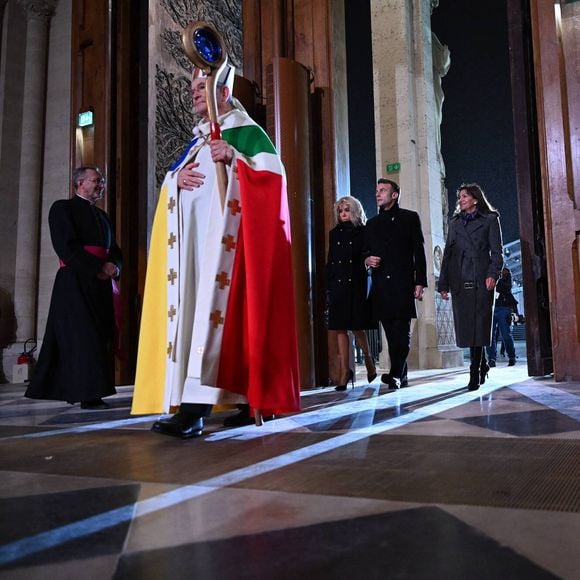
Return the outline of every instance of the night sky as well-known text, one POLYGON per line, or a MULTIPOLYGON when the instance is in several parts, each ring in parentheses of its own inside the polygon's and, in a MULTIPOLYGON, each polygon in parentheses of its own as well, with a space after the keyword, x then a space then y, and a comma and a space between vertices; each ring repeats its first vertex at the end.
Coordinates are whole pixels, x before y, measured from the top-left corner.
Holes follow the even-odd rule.
MULTIPOLYGON (((489 0, 474 2, 463 0, 440 0, 440 6, 433 11, 431 27, 442 43, 447 45, 451 52, 451 67, 443 82, 445 97, 443 106, 442 151, 446 167, 446 184, 449 191, 450 211, 454 210, 457 187, 464 181, 476 182, 480 184, 491 202, 501 213, 504 244, 519 238, 516 193, 515 164, 511 104, 511 95, 506 11, 505 0, 489 0)), ((350 193, 361 200, 369 217, 375 214, 374 189, 376 184, 370 16, 370 1, 345 2, 345 14, 347 25, 347 50, 351 192, 338 192, 343 196, 350 193)))
POLYGON ((448 46, 451 53, 451 66, 443 82, 445 97, 443 106, 442 139, 442 151, 446 167, 446 184, 449 191, 450 210, 455 207, 456 189, 464 181, 480 183, 490 202, 500 211, 504 244, 519 238, 510 78, 506 6, 504 0, 487 0, 483 2, 467 2, 463 0, 440 0, 440 6, 434 10, 432 17, 432 29, 442 43, 448 46))
POLYGON ((376 215, 375 189, 376 185, 376 169, 373 82, 371 27, 370 20, 370 0, 362 1, 345 1, 347 80, 350 172, 350 192, 338 192, 339 196, 352 195, 362 202, 368 218, 376 215))

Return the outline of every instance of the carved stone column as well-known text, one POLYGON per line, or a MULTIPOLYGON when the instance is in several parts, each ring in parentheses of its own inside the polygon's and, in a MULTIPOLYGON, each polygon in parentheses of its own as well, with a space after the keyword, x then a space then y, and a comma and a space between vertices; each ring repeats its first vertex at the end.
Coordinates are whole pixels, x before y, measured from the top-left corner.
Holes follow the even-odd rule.
MULTIPOLYGON (((461 351, 451 345, 441 346, 435 288, 435 274, 441 249, 444 245, 441 192, 441 164, 438 157, 437 136, 439 119, 433 72, 432 38, 430 22, 431 12, 436 3, 431 0, 371 0, 371 12, 375 103, 377 176, 393 179, 401 186, 401 207, 419 212, 423 228, 429 287, 422 302, 418 304, 418 320, 414 326, 409 364, 411 368, 433 368, 462 365, 461 351)), ((385 366, 385 357, 381 355, 381 366, 385 366)))
POLYGON ((18 343, 35 336, 36 300, 38 281, 37 269, 39 230, 40 200, 43 166, 42 162, 44 137, 46 78, 48 47, 48 25, 58 1, 33 1, 19 0, 27 18, 26 47, 22 117, 22 137, 23 145, 21 154, 18 205, 18 223, 16 249, 16 264, 14 298, 17 323, 17 333, 16 338, 18 343))

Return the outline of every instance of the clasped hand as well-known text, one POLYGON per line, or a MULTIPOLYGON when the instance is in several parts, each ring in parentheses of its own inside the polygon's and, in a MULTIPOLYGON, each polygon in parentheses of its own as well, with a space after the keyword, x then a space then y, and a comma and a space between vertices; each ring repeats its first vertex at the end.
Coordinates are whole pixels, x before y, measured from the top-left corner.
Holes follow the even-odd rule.
MULTIPOLYGON (((199 163, 193 162, 184 166, 177 174, 177 185, 182 189, 190 191, 203 185, 206 175, 198 171, 199 163)), ((209 144, 212 161, 217 162, 222 162, 230 166, 233 158, 233 151, 231 146, 224 140, 211 140, 209 144)))
POLYGON ((97 278, 101 280, 106 280, 110 278, 115 278, 118 274, 118 268, 115 263, 110 262, 106 262, 101 266, 101 271, 97 274, 97 278))

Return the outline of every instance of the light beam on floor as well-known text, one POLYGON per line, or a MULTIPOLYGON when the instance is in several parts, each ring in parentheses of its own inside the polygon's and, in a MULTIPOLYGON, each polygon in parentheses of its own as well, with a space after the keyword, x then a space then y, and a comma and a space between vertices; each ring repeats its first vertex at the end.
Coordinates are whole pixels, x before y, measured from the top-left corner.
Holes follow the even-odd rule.
MULTIPOLYGON (((218 490, 300 462, 345 446, 428 417, 439 414, 485 396, 507 385, 491 382, 474 392, 464 392, 448 399, 433 403, 400 416, 390 418, 377 424, 353 430, 317 443, 211 478, 193 485, 182 487, 136 503, 113 510, 13 542, 0 547, 0 564, 6 564, 28 556, 121 524, 142 516, 176 505, 218 490)), ((369 407, 376 404, 376 399, 368 403, 369 407)), ((349 408, 347 414, 353 413, 349 408)))

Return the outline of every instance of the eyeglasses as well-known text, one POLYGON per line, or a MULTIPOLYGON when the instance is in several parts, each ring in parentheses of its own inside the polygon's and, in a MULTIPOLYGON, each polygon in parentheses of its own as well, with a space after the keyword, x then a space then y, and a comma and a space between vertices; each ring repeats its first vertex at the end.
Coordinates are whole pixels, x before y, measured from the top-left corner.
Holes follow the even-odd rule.
POLYGON ((106 182, 104 178, 85 178, 80 181, 89 181, 96 184, 104 185, 106 182))

